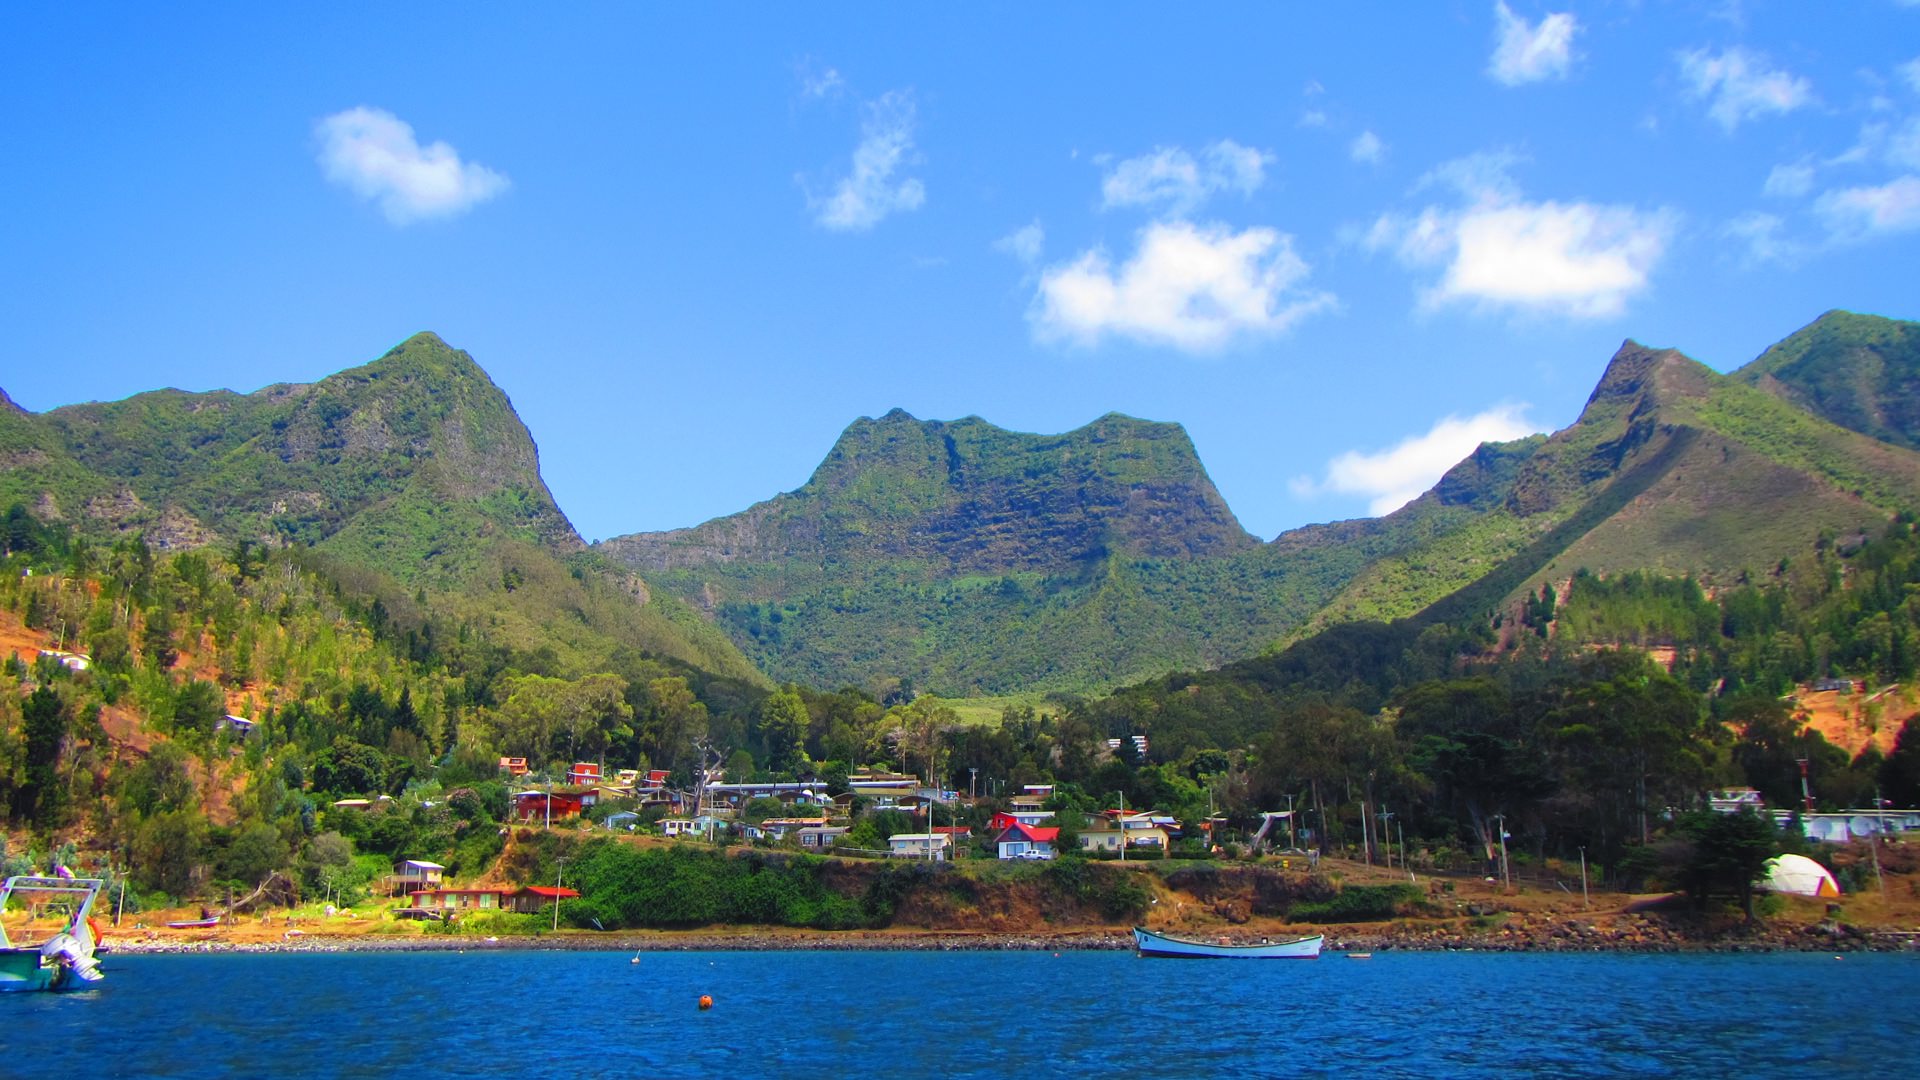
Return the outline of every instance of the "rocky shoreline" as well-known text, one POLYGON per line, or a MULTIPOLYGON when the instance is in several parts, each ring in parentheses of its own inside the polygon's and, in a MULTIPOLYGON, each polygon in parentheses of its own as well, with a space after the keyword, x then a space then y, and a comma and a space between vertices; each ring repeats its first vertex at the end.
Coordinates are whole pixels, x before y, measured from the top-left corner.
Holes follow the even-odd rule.
MULTIPOLYGON (((1007 934, 968 932, 737 932, 561 933, 521 936, 305 934, 279 940, 233 940, 214 934, 179 937, 108 936, 109 950, 126 954, 235 953, 444 952, 519 950, 638 952, 715 951, 1119 951, 1133 948, 1131 934, 1117 929, 1056 934, 1007 934)), ((1326 956, 1355 952, 1623 952, 1627 953, 1800 952, 1827 953, 1920 951, 1920 935, 1837 925, 1768 925, 1706 936, 1659 924, 1612 929, 1572 919, 1552 924, 1466 933, 1451 927, 1397 927, 1391 930, 1326 927, 1326 956)), ((1242 934, 1229 937, 1250 941, 1259 939, 1242 934)))

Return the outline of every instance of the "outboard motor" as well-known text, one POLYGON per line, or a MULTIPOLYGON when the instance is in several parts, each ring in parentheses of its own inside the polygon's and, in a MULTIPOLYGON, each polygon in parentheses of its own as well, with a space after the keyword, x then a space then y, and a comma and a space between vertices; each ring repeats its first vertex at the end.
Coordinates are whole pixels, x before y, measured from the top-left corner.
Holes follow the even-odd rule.
POLYGON ((101 980, 104 976, 97 970, 99 963, 90 947, 71 934, 63 932, 52 937, 41 946, 40 953, 43 958, 50 959, 69 969, 82 980, 90 982, 101 980))

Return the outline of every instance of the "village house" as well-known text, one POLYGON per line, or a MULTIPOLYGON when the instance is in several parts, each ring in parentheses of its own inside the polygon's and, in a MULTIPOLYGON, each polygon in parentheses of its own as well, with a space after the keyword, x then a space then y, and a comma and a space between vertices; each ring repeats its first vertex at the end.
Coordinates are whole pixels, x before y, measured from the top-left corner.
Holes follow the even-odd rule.
POLYGON ((1009 798, 1008 805, 1014 812, 1038 812, 1043 810, 1045 802, 1054 796, 1055 786, 1050 784, 1031 784, 1023 786, 1020 793, 1009 798))
POLYGON ((582 894, 570 888, 536 885, 532 885, 519 889, 507 898, 509 910, 522 913, 535 913, 543 908, 560 900, 577 898, 582 894))
POLYGON ((596 786, 603 780, 601 764, 593 762, 575 762, 569 767, 568 780, 569 785, 584 786, 596 786))
POLYGON ((936 833, 900 833, 888 837, 890 856, 898 858, 915 858, 939 861, 946 859, 951 840, 948 836, 936 833))
POLYGON ((1117 853, 1122 845, 1124 834, 1120 828, 1103 817, 1083 830, 1079 835, 1079 843, 1082 851, 1101 853, 1117 853))
POLYGON ((229 714, 215 721, 214 732, 229 731, 243 738, 252 734, 257 726, 251 719, 229 714))
POLYGON ((394 883, 401 894, 411 894, 417 891, 438 888, 442 883, 446 868, 440 864, 421 860, 408 860, 401 863, 394 874, 394 883))
POLYGON ((417 891, 410 894, 410 903, 413 908, 443 913, 465 911, 491 911, 504 909, 503 898, 511 894, 511 890, 502 888, 436 888, 417 891))
POLYGON ((1016 810, 998 812, 990 819, 987 831, 996 835, 1014 824, 1021 824, 1031 826, 1038 826, 1054 819, 1054 812, 1043 810, 1016 810))
POLYGON ((1056 854, 1054 846, 1059 831, 1058 827, 1030 826, 1016 821, 997 835, 995 841, 999 858, 1003 860, 1020 859, 1053 859, 1056 854))
POLYGON ((829 850, 841 841, 850 830, 845 826, 814 826, 798 829, 796 833, 801 847, 806 850, 820 852, 829 850))
POLYGON ((500 757, 498 766, 500 770, 508 773, 510 777, 516 778, 525 775, 530 771, 526 757, 500 757))
MULTIPOLYGON (((1171 816, 1150 811, 1133 812, 1111 809, 1104 812, 1100 823, 1087 831, 1100 835, 1103 843, 1107 839, 1106 830, 1111 829, 1115 836, 1124 836, 1128 849, 1154 848, 1164 852, 1169 849, 1172 837, 1178 828, 1177 820, 1171 816)), ((1102 850, 1117 850, 1118 843, 1102 850)), ((1082 849, 1095 850, 1088 847, 1083 838, 1082 849)))
POLYGON ((580 894, 574 889, 535 885, 520 888, 492 887, 458 889, 442 888, 418 891, 410 895, 412 908, 444 914, 472 911, 509 911, 533 914, 560 899, 578 898, 580 894))
POLYGON ((679 836, 705 837, 711 832, 723 832, 729 827, 729 823, 713 815, 708 814, 690 818, 665 818, 660 821, 663 835, 670 837, 679 836))
POLYGON ((777 841, 784 840, 788 834, 802 829, 826 826, 828 819, 824 817, 810 817, 806 818, 768 818, 760 823, 761 828, 769 839, 777 841))
POLYGON ((855 798, 866 799, 874 809, 891 809, 899 807, 902 801, 914 797, 920 790, 919 778, 906 774, 865 770, 848 775, 848 804, 855 798))
POLYGON ((748 804, 758 799, 775 799, 784 806, 805 805, 823 805, 831 801, 823 784, 806 782, 767 782, 763 783, 712 783, 705 788, 709 809, 722 816, 737 814, 748 804))
POLYGON ((528 790, 514 793, 512 812, 516 820, 527 824, 574 817, 598 802, 598 791, 590 790, 558 791, 528 790))

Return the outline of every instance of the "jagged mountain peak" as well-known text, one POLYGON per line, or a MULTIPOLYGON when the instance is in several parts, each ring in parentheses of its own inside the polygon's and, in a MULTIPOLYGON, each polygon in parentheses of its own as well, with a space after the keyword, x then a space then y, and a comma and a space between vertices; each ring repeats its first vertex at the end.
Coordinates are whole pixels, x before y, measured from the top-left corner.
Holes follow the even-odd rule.
POLYGON ((964 572, 1058 570, 1113 549, 1147 557, 1184 557, 1249 549, 1260 543, 1240 526, 1207 475, 1183 427, 1112 414, 1056 436, 1014 432, 972 415, 955 421, 919 420, 897 408, 876 419, 864 416, 847 427, 805 485, 750 509, 688 530, 617 537, 604 542, 609 553, 641 569, 708 565, 723 561, 916 561, 964 572))
POLYGON ((1695 396, 1706 392, 1718 376, 1711 369, 1676 349, 1648 347, 1628 338, 1611 358, 1588 400, 1586 409, 1590 410, 1627 399, 1643 399, 1649 394, 1695 396))

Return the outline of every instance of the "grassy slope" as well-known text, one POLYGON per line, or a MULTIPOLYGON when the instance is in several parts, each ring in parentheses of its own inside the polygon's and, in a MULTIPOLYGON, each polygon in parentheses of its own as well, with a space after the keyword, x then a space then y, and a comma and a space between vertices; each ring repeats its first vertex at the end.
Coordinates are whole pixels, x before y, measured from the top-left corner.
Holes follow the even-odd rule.
POLYGON ((1776 345, 1737 372, 1735 377, 1782 397, 1835 424, 1908 449, 1920 450, 1920 323, 1833 310, 1776 345))
POLYGON ((1447 618, 1493 608, 1523 590, 1566 578, 1581 567, 1600 572, 1647 568, 1722 581, 1811 550, 1821 532, 1867 529, 1901 508, 1920 506, 1920 456, 1837 427, 1784 401, 1673 353, 1623 348, 1578 422, 1549 439, 1516 471, 1499 507, 1402 554, 1379 561, 1358 576, 1312 625, 1322 627, 1345 617, 1391 619, 1435 605, 1433 616, 1447 618))

